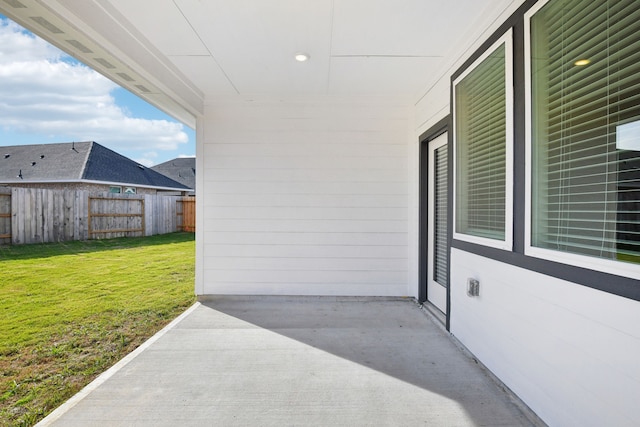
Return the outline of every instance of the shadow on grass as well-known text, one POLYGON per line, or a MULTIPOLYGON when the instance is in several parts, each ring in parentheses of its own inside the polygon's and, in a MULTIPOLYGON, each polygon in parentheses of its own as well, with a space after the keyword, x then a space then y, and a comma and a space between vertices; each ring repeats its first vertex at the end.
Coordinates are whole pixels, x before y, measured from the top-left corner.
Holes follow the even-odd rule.
POLYGON ((82 241, 75 241, 52 243, 31 244, 25 245, 0 245, 0 261, 34 259, 93 252, 106 251, 117 249, 122 249, 187 242, 195 239, 195 233, 179 232, 146 237, 125 237, 109 239, 102 239, 82 241))

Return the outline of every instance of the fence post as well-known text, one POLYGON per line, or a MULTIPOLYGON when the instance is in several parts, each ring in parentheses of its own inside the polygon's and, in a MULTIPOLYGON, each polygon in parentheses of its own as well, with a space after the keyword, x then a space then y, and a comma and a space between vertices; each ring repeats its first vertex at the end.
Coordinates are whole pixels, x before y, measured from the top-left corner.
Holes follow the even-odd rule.
POLYGON ((1 188, 0 191, 0 224, 3 224, 0 227, 0 244, 11 244, 12 228, 12 211, 11 206, 12 202, 11 191, 10 189, 1 188))

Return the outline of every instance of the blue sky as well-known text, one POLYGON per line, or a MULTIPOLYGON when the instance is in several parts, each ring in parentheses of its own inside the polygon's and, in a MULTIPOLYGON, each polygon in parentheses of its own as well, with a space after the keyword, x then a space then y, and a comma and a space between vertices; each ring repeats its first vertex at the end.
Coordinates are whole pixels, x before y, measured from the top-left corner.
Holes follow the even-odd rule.
POLYGON ((95 141, 146 166, 151 166, 175 158, 195 155, 195 132, 61 51, 4 17, 0 14, 0 146, 78 141, 95 141))

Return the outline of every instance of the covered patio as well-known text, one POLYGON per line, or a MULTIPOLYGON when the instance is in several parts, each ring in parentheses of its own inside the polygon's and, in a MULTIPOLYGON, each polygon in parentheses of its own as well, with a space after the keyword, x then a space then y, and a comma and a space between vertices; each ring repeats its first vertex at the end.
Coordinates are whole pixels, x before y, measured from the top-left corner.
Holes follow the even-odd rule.
POLYGON ((342 0, 145 0, 3 0, 0 12, 197 131, 196 294, 205 302, 79 402, 58 421, 64 425, 133 425, 220 424, 519 425, 528 423, 507 397, 412 301, 434 304, 446 319, 446 330, 549 425, 636 426, 640 417, 640 363, 640 215, 640 106, 640 3, 632 0, 407 0, 403 2, 342 0))
POLYGON ((528 413, 529 419, 510 394, 498 386, 478 363, 457 345, 431 315, 412 300, 407 298, 323 297, 226 297, 206 298, 40 423, 39 426, 133 426, 246 425, 276 426, 291 425, 345 425, 521 426, 536 425, 528 413))

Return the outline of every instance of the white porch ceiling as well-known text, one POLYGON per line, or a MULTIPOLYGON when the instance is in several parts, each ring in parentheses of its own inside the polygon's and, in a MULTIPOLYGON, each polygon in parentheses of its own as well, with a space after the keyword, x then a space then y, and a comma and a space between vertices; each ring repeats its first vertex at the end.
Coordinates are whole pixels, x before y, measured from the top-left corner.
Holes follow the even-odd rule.
POLYGON ((13 19, 130 90, 188 124, 203 111, 204 103, 232 99, 307 97, 383 96, 401 99, 409 103, 417 101, 451 63, 461 55, 464 42, 476 39, 513 0, 140 0, 0 0, 0 12, 13 19), (297 51, 310 54, 310 61, 297 63, 293 57, 297 51))

